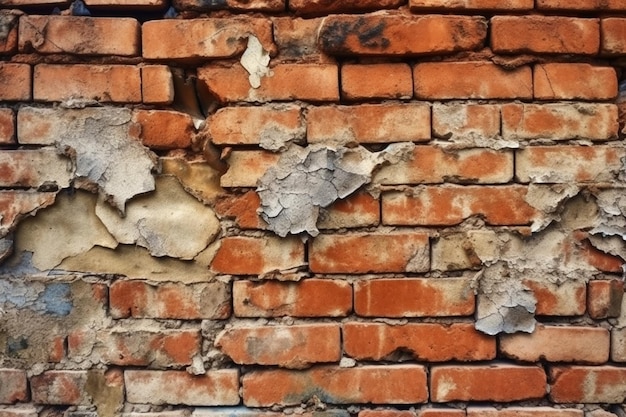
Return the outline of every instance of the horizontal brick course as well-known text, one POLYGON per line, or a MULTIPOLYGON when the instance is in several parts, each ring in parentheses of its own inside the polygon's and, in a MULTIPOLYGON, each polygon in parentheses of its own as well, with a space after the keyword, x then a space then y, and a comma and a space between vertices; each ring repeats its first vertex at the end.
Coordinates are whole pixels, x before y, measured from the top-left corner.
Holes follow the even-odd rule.
POLYGON ((399 64, 378 64, 360 65, 346 64, 341 67, 341 93, 343 98, 347 100, 376 99, 410 99, 413 95, 413 83, 410 65, 398 63, 399 64))
POLYGON ((626 369, 622 367, 608 366, 558 366, 550 368, 550 399, 556 403, 607 403, 622 404, 626 399, 626 369))
POLYGON ((0 404, 12 404, 18 402, 25 402, 29 400, 29 392, 26 374, 25 370, 18 369, 0 368, 0 378, 3 382, 0 386, 0 404))
POLYGON ((586 100, 610 100, 616 98, 618 91, 618 84, 615 69, 607 67, 592 66, 588 64, 571 64, 552 63, 535 65, 533 79, 534 95, 535 99, 556 100, 571 100, 575 99, 586 100))
POLYGON ((626 55, 626 18, 608 18, 601 20, 601 49, 602 53, 610 55, 626 55))
POLYGON ((409 7, 415 12, 437 10, 438 11, 450 10, 467 11, 479 11, 486 10, 488 11, 497 10, 505 12, 512 11, 531 10, 534 6, 534 0, 466 0, 461 2, 456 0, 409 0, 409 7))

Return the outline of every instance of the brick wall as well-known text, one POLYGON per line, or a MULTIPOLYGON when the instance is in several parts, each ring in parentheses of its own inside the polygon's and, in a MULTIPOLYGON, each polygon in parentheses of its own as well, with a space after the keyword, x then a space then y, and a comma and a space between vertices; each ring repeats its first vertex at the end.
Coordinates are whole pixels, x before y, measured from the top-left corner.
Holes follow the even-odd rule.
POLYGON ((626 2, 620 0, 86 0, 0 0, 0 417, 277 417, 290 414, 311 417, 626 417, 626 311, 623 277, 626 257, 626 146, 626 2))

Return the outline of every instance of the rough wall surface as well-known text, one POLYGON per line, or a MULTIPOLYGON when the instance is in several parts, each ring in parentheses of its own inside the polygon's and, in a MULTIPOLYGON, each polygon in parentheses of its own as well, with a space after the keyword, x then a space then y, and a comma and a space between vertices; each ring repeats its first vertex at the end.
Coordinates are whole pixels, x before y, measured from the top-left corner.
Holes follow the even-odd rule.
POLYGON ((0 417, 278 417, 289 414, 312 417, 626 417, 626 299, 623 295, 626 254, 626 1, 620 0, 125 0, 0 0, 0 417))

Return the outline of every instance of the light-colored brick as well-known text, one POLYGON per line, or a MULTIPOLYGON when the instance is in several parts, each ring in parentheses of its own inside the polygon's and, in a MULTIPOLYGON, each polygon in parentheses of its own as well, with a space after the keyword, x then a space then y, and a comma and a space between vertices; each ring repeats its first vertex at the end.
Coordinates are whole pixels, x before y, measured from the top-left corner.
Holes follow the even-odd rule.
POLYGON ((46 148, 35 150, 13 150, 0 152, 0 186, 9 187, 37 187, 47 184, 55 184, 60 188, 64 188, 68 187, 73 176, 71 163, 68 159, 58 154, 55 149, 46 148))
POLYGON ((487 10, 512 11, 531 10, 534 6, 534 0, 467 0, 463 1, 453 0, 410 0, 409 5, 412 11, 418 12, 435 10, 439 11, 454 10, 464 11, 467 10, 474 10, 478 11, 487 10))
POLYGON ((538 279, 525 279, 523 284, 531 290, 537 302, 535 315, 552 316, 579 316, 585 313, 586 309, 586 300, 587 288, 585 282, 568 281, 560 284, 551 283, 546 280, 538 279))
POLYGON ((8 11, 0 11, 0 24, 3 28, 3 33, 1 38, 0 36, 0 55, 6 55, 13 54, 17 51, 18 37, 18 22, 19 16, 8 11))
POLYGON ((622 363, 626 362, 626 327, 622 328, 613 328, 611 331, 611 352, 610 356, 612 361, 622 363))
POLYGON ((625 289, 624 282, 617 279, 611 280, 594 280, 589 282, 588 289, 587 309, 590 316, 595 319, 602 319, 619 317, 621 313, 621 307, 624 296, 625 289))
POLYGON ((559 366, 550 368, 550 400, 555 403, 600 403, 623 404, 626 399, 626 368, 613 366, 559 366))
POLYGON ((498 409, 490 407, 467 407, 467 417, 584 417, 584 411, 577 409, 560 409, 546 406, 544 407, 510 407, 498 409))
POLYGON ((594 66, 581 63, 549 63, 547 64, 539 64, 534 67, 533 78, 534 98, 544 100, 571 100, 575 99, 586 100, 610 100, 616 98, 618 91, 618 82, 615 68, 594 66))
POLYGON ((437 138, 446 139, 481 138, 497 138, 500 134, 500 106, 492 105, 457 103, 437 103, 433 105, 432 126, 433 136, 437 138))
POLYGON ((16 124, 15 112, 11 109, 5 108, 0 108, 0 144, 11 144, 15 142, 16 124))
POLYGON ((626 4, 620 0, 537 0, 537 8, 545 10, 557 10, 564 11, 568 10, 585 11, 596 11, 601 10, 605 11, 616 10, 626 10, 626 4))
POLYGON ((233 151, 228 158, 227 162, 230 168, 225 174, 220 177, 220 185, 223 187, 256 187, 258 181, 270 167, 274 165, 278 162, 280 155, 274 152, 249 150, 251 151, 233 151))
POLYGON ((0 385, 0 404, 12 404, 18 402, 26 402, 29 398, 29 393, 27 380, 25 370, 17 369, 1 368, 0 371, 0 380, 3 382, 0 385))

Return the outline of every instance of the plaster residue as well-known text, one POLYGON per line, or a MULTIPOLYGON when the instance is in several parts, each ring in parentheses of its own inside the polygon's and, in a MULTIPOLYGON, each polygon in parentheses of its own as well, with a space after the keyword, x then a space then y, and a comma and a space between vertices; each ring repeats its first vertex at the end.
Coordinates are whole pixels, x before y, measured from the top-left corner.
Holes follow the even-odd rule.
POLYGON ((282 154, 277 164, 269 169, 259 180, 257 191, 261 200, 260 215, 268 224, 268 228, 280 236, 305 232, 314 237, 319 233, 317 222, 320 212, 320 208, 327 207, 338 199, 343 199, 371 181, 372 174, 376 168, 386 163, 396 163, 405 158, 410 157, 414 145, 410 143, 390 144, 385 150, 378 152, 371 152, 362 147, 347 148, 343 147, 332 147, 325 145, 312 145, 305 148, 292 146, 282 154))
POLYGON ((268 76, 270 73, 269 67, 270 57, 269 52, 263 49, 261 42, 255 36, 251 35, 248 38, 247 48, 241 56, 240 63, 249 74, 249 82, 252 88, 259 88, 261 84, 261 77, 268 76))

